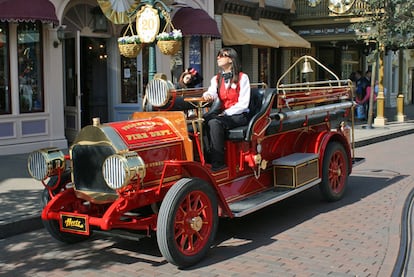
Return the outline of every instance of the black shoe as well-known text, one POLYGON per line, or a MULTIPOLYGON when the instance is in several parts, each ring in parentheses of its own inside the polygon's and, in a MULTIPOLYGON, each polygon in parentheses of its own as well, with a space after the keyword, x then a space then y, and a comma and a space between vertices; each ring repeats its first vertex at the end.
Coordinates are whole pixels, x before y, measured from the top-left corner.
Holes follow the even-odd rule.
POLYGON ((213 172, 219 171, 225 169, 226 167, 226 165, 224 164, 220 164, 218 165, 213 165, 211 169, 213 172))

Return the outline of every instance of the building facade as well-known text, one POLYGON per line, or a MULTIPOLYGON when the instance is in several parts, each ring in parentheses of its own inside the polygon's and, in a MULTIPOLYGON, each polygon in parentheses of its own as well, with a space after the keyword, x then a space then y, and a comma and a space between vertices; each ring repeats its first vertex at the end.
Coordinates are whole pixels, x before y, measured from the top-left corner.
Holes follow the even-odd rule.
MULTIPOLYGON (((119 53, 117 39, 125 33, 126 24, 115 24, 103 15, 97 0, 35 0, 27 2, 20 1, 1 1, 0 7, 0 155, 26 153, 36 149, 53 146, 64 149, 68 146, 82 127, 92 123, 92 117, 100 117, 102 122, 114 121, 128 119, 129 115, 136 111, 142 110, 142 100, 148 78, 148 49, 144 47, 136 59, 122 57, 119 53)), ((216 34, 190 34, 184 37, 182 52, 174 57, 163 55, 157 49, 156 58, 156 72, 163 72, 172 78, 187 67, 196 67, 207 76, 214 75, 215 63, 201 63, 216 57, 213 38, 221 35, 215 25, 216 34)), ((205 17, 215 24, 214 17, 214 4, 210 1, 184 1, 172 7, 172 15, 183 7, 202 10, 205 17)), ((170 6, 173 1, 164 1, 165 5, 170 6)))
MULTIPOLYGON (((329 9, 329 0, 218 0, 214 1, 200 0, 163 1, 170 9, 170 15, 176 28, 182 29, 184 37, 181 49, 175 56, 163 55, 156 47, 155 64, 151 64, 149 46, 143 46, 137 58, 125 58, 119 54, 117 39, 125 34, 128 24, 116 24, 102 13, 102 5, 110 5, 111 0, 6 0, 0 2, 0 155, 26 153, 39 148, 54 146, 62 149, 67 148, 82 127, 92 123, 92 118, 99 117, 102 122, 125 120, 134 112, 142 109, 145 87, 148 82, 150 66, 155 66, 157 72, 165 73, 170 80, 176 82, 182 71, 189 67, 195 68, 204 78, 203 86, 208 86, 211 77, 217 73, 216 53, 223 46, 233 46, 239 53, 244 71, 248 74, 252 83, 264 83, 273 88, 279 77, 297 58, 305 54, 310 54, 333 69, 341 78, 347 78, 349 73, 358 69, 367 70, 370 66, 365 55, 369 50, 369 45, 357 41, 356 35, 348 28, 354 19, 352 9, 363 8, 363 0, 351 1, 353 6, 344 12, 339 13, 329 9)), ((414 54, 407 49, 401 56, 391 51, 385 60, 385 86, 388 90, 386 105, 393 105, 394 93, 404 92, 406 103, 413 103, 414 54), (400 68, 407 73, 399 77, 400 68)), ((289 76, 291 82, 300 80, 300 76, 289 76)), ((325 78, 316 71, 314 78, 319 79, 325 78)))
MULTIPOLYGON (((373 44, 362 40, 355 32, 352 27, 353 24, 361 20, 359 13, 368 9, 367 2, 362 0, 343 1, 327 0, 295 0, 296 12, 294 20, 292 22, 292 28, 303 37, 312 43, 312 48, 315 56, 325 64, 329 66, 342 78, 348 78, 351 72, 360 70, 364 73, 368 70, 372 70, 372 62, 368 57, 373 48, 373 44)), ((405 104, 412 104, 414 92, 413 81, 413 50, 409 50, 391 51, 387 51, 383 59, 383 85, 386 107, 395 107, 397 94, 403 94, 405 104)))

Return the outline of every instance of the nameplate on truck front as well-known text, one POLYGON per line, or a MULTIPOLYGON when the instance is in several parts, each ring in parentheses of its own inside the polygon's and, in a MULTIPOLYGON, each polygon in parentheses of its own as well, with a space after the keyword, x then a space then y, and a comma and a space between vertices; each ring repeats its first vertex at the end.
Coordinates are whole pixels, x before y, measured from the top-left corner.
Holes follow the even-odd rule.
POLYGON ((60 230, 64 232, 68 232, 78 234, 85 235, 89 235, 89 230, 88 217, 83 215, 79 215, 71 213, 61 213, 60 216, 60 230))

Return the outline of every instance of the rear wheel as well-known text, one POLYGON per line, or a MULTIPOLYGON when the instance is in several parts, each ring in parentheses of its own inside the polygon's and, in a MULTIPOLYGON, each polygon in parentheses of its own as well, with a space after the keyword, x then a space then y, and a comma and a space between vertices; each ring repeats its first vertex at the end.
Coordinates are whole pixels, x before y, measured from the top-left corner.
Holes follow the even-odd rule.
POLYGON ((336 201, 342 198, 348 181, 348 164, 347 155, 344 148, 340 143, 336 142, 332 142, 328 144, 326 149, 323 162, 322 177, 322 181, 320 185, 320 189, 323 196, 326 200, 331 201, 336 201))
MULTIPOLYGON (((89 236, 78 235, 64 232, 61 232, 60 229, 59 222, 55 220, 41 220, 45 228, 49 233, 52 237, 59 241, 70 244, 75 243, 86 240, 89 236)), ((43 209, 51 199, 48 189, 44 189, 41 196, 41 205, 43 209)), ((71 179, 70 172, 64 172, 61 177, 61 183, 64 184, 68 183, 71 179)), ((54 186, 58 180, 58 176, 52 176, 49 180, 47 184, 50 187, 54 187, 54 186)), ((58 193, 59 189, 58 187, 54 193, 58 193)))
POLYGON ((168 262, 183 268, 195 264, 203 258, 213 242, 217 228, 218 222, 217 199, 214 189, 207 183, 202 180, 185 178, 178 181, 167 193, 161 205, 157 223, 157 240, 161 252, 168 262))

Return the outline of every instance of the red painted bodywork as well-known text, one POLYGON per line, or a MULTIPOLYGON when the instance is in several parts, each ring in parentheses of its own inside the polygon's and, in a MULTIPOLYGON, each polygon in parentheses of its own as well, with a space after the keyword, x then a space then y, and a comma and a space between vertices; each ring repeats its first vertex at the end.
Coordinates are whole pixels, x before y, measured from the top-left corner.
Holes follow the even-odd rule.
POLYGON ((315 153, 319 155, 319 168, 322 175, 323 157, 326 146, 330 141, 338 141, 343 145, 348 155, 349 171, 351 171, 351 151, 346 139, 342 133, 332 130, 328 113, 324 121, 311 125, 305 117, 297 128, 286 130, 282 122, 278 127, 278 131, 267 136, 265 130, 270 122, 271 104, 266 112, 253 126, 252 139, 248 141, 226 141, 226 159, 227 169, 216 172, 210 171, 210 165, 187 158, 184 140, 192 136, 182 137, 183 131, 175 127, 175 119, 169 119, 167 111, 164 118, 159 118, 159 113, 154 117, 148 112, 148 119, 139 119, 105 124, 106 128, 112 128, 129 150, 138 152, 147 166, 147 175, 142 182, 133 183, 117 192, 117 199, 109 203, 97 203, 81 197, 76 193, 76 188, 67 188, 53 196, 51 200, 43 210, 42 215, 42 220, 59 220, 61 211, 87 216, 88 224, 102 230, 120 229, 139 230, 148 232, 156 230, 157 212, 130 216, 128 212, 146 207, 159 205, 166 193, 177 180, 184 177, 199 178, 205 180, 215 188, 219 201, 219 216, 234 217, 228 204, 261 191, 267 190, 274 186, 274 180, 271 162, 275 159, 294 153, 315 153), (260 175, 256 179, 258 169, 254 162, 258 143, 262 146, 261 159, 268 161, 267 168, 260 171, 260 175))

